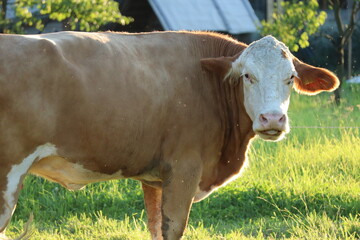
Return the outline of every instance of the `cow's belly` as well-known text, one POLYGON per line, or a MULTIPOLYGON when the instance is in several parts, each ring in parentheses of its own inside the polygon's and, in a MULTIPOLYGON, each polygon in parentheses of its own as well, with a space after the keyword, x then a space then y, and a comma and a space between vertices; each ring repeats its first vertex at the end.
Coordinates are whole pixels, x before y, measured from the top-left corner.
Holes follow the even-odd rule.
POLYGON ((29 172, 47 179, 51 181, 56 182, 71 190, 77 190, 83 188, 87 184, 101 181, 124 178, 120 170, 112 174, 107 174, 96 172, 86 169, 80 164, 70 162, 64 158, 59 156, 49 156, 39 160, 30 168, 29 172))

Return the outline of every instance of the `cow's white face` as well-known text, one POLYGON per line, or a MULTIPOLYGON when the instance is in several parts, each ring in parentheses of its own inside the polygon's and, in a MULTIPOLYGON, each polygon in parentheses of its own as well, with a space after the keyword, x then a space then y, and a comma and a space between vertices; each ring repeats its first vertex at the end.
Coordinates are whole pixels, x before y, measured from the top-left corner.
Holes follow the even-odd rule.
POLYGON ((293 86, 294 78, 297 74, 293 63, 291 54, 286 46, 269 35, 253 43, 247 48, 243 52, 237 60, 233 64, 232 68, 237 71, 242 75, 244 90, 244 104, 247 112, 253 122, 253 129, 255 133, 263 139, 268 140, 280 140, 289 130, 289 126, 287 114, 290 98, 291 90, 293 86))

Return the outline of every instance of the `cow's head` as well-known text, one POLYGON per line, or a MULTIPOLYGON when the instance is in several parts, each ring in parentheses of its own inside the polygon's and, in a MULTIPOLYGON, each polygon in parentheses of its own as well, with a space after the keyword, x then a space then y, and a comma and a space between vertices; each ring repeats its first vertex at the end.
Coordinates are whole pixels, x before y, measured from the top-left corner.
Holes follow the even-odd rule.
POLYGON ((335 75, 326 69, 314 67, 303 63, 294 57, 286 46, 271 36, 267 36, 251 44, 241 52, 238 56, 232 57, 210 58, 201 60, 202 66, 206 69, 215 73, 223 79, 243 80, 244 104, 247 113, 253 122, 253 131, 263 139, 276 141, 281 139, 289 130, 289 122, 287 114, 289 104, 291 88, 293 88, 300 93, 311 95, 324 91, 332 91, 338 87, 339 81, 335 75))

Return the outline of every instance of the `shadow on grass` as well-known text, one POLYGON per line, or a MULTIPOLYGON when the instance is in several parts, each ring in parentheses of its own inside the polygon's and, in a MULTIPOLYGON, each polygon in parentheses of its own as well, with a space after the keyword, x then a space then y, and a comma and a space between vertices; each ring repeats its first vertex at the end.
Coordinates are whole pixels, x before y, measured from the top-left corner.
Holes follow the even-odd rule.
POLYGON ((129 180, 114 181, 91 184, 87 185, 84 189, 76 191, 69 191, 58 184, 50 182, 41 178, 32 176, 28 176, 25 181, 23 190, 20 195, 17 207, 13 217, 14 220, 27 219, 30 213, 33 212, 36 221, 41 222, 58 223, 59 221, 84 214, 96 221, 97 217, 100 212, 105 217, 119 220, 123 220, 128 216, 140 219, 144 208, 142 193, 140 185, 137 181, 129 180))
POLYGON ((282 191, 278 191, 268 189, 264 186, 255 186, 245 190, 231 189, 229 188, 219 193, 215 193, 203 201, 193 205, 193 209, 191 215, 191 223, 195 226, 199 224, 207 227, 219 225, 217 231, 225 233, 242 228, 243 225, 255 222, 259 219, 267 219, 278 218, 277 222, 283 220, 288 216, 292 216, 296 215, 304 218, 310 214, 316 214, 320 216, 324 213, 332 220, 338 220, 342 218, 356 215, 360 213, 360 202, 357 198, 347 195, 333 195, 317 193, 315 194, 307 193, 299 194, 282 191))
POLYGON ((312 211, 321 212, 325 211, 328 215, 346 216, 352 213, 360 212, 360 205, 359 200, 346 195, 330 195, 317 193, 313 195, 298 195, 294 193, 288 193, 276 191, 266 191, 263 187, 259 186, 242 191, 234 189, 227 189, 226 192, 218 193, 214 194, 204 201, 194 205, 193 209, 201 214, 202 218, 214 217, 218 219, 220 213, 229 220, 233 220, 263 217, 273 215, 273 212, 279 209, 286 209, 295 214, 303 211, 303 213, 312 211))
MULTIPOLYGON (((311 212, 322 214, 324 211, 330 219, 337 219, 343 216, 360 213, 360 204, 358 199, 348 195, 306 194, 299 195, 292 193, 272 190, 262 186, 254 186, 246 189, 227 188, 213 194, 201 202, 194 204, 191 212, 190 223, 194 226, 201 224, 206 228, 212 226, 216 228, 215 232, 226 233, 239 229, 245 224, 261 218, 269 219, 283 210, 293 214, 306 215, 311 212)), ((36 222, 44 223, 44 226, 58 225, 70 218, 84 214, 93 220, 97 220, 98 213, 101 213, 104 217, 123 221, 127 217, 145 220, 143 215, 144 207, 141 188, 138 182, 130 180, 115 181, 108 183, 100 183, 87 186, 84 190, 72 192, 65 189, 58 185, 36 177, 27 177, 13 220, 26 220, 30 212, 34 213, 36 222)))

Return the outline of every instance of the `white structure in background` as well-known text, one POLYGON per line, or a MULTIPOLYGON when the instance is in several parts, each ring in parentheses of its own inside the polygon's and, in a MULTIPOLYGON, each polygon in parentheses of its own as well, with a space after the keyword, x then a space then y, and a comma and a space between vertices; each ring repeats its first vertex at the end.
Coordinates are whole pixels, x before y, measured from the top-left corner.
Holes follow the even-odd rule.
POLYGON ((165 30, 171 30, 175 31, 180 30, 205 30, 225 32, 233 34, 251 33, 256 32, 259 21, 253 9, 248 0, 167 0, 148 0, 152 8, 160 21, 161 24, 165 30))
POLYGON ((348 83, 355 83, 360 84, 360 75, 358 76, 356 76, 346 81, 348 83))

